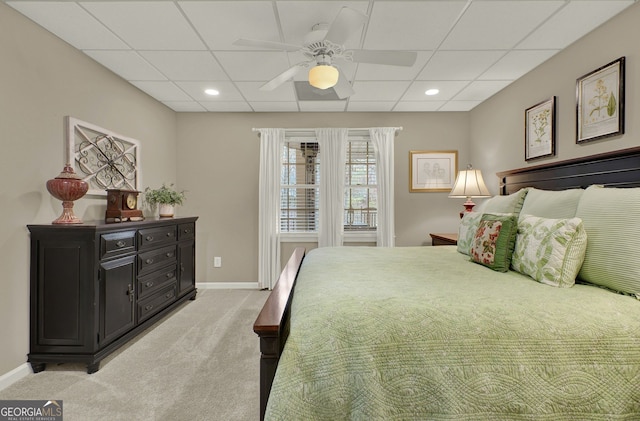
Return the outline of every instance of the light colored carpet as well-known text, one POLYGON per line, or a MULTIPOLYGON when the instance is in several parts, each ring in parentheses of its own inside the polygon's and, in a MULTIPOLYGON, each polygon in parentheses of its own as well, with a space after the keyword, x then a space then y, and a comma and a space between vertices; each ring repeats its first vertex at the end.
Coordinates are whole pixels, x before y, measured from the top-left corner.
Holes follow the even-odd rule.
POLYGON ((259 342, 252 330, 252 324, 268 295, 268 291, 242 290, 200 290, 195 301, 190 301, 101 362, 99 372, 87 375, 85 365, 75 364, 48 365, 44 372, 29 375, 0 392, 0 400, 11 399, 63 400, 64 421, 133 420, 225 420, 257 420, 259 416, 259 342))

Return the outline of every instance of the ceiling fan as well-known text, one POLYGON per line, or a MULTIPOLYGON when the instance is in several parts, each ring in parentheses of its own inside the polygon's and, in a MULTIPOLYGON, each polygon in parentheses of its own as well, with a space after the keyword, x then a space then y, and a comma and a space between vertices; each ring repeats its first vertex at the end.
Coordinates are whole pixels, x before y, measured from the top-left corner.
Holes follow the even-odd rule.
POLYGON ((320 23, 313 26, 312 31, 306 35, 302 46, 277 42, 246 39, 235 40, 234 45, 280 50, 291 52, 300 52, 308 59, 291 67, 260 87, 264 91, 273 90, 294 76, 303 68, 312 66, 309 72, 309 83, 316 88, 323 90, 333 87, 339 99, 344 99, 355 93, 351 85, 339 67, 334 65, 334 60, 353 61, 351 62, 404 66, 412 66, 415 62, 417 56, 416 52, 378 50, 346 50, 343 45, 366 21, 367 15, 347 7, 343 7, 330 25, 320 23))

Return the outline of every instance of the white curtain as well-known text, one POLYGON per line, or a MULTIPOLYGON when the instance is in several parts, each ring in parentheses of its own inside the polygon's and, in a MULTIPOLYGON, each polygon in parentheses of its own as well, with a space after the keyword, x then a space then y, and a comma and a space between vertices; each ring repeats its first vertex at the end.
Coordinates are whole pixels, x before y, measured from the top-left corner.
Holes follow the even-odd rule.
POLYGON ((345 175, 346 145, 348 138, 348 130, 344 128, 320 128, 315 130, 320 150, 320 189, 318 247, 339 246, 343 245, 344 229, 344 197, 345 175))
POLYGON ((374 147, 377 165, 378 199, 377 247, 391 247, 395 246, 394 183, 394 140, 396 128, 388 127, 383 127, 379 128, 370 128, 370 137, 374 147))
POLYGON ((279 239, 280 223, 280 199, 281 153, 284 142, 285 129, 271 128, 260 129, 260 165, 259 188, 259 265, 258 280, 259 288, 265 288, 272 289, 280 273, 280 243, 279 239))

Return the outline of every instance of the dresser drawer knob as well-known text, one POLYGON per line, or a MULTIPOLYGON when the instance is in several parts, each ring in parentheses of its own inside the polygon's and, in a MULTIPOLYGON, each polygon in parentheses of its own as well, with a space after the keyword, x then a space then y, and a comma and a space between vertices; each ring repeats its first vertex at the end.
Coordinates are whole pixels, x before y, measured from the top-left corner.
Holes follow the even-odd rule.
POLYGON ((172 252, 168 252, 167 254, 166 252, 166 257, 170 257, 169 258, 174 256, 174 253, 172 252))
POLYGON ((154 306, 151 304, 146 306, 145 305, 145 310, 149 311, 149 310, 153 309, 154 306))
POLYGON ((173 297, 173 293, 171 292, 169 293, 168 293, 164 296, 167 298, 171 298, 173 297))
POLYGON ((167 278, 170 278, 174 276, 174 273, 172 272, 168 272, 166 275, 167 278))
POLYGON ((148 264, 152 264, 154 260, 150 258, 151 259, 147 259, 146 262, 148 264))
POLYGON ((184 229, 184 234, 188 234, 192 231, 191 230, 187 228, 188 229, 184 229))
POLYGON ((116 243, 117 248, 118 247, 121 248, 125 246, 127 244, 123 241, 121 240, 116 243))
POLYGON ((145 285, 147 287, 151 287, 155 284, 151 281, 148 281, 145 285))
POLYGON ((149 235, 146 237, 146 240, 150 242, 151 241, 153 241, 153 236, 149 235))
POLYGON ((168 237, 172 237, 173 235, 173 233, 171 232, 167 232, 166 236, 168 237))

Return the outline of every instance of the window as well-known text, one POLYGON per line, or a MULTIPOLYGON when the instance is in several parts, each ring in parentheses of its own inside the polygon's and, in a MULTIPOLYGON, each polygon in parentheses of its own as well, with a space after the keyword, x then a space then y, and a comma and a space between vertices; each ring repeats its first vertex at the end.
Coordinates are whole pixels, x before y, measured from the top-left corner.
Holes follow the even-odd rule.
POLYGON ((353 140, 348 142, 345 175, 345 195, 344 199, 345 207, 344 227, 345 231, 375 231, 377 224, 377 198, 376 165, 373 146, 369 141, 361 140, 353 140))
MULTIPOLYGON (((282 151, 280 210, 280 231, 285 233, 304 232, 317 232, 319 219, 319 186, 322 154, 320 145, 308 139, 296 139, 292 138, 285 141, 282 151)), ((351 138, 346 146, 345 169, 344 213, 344 232, 375 231, 377 226, 377 187, 375 155, 372 144, 365 137, 351 138)))

